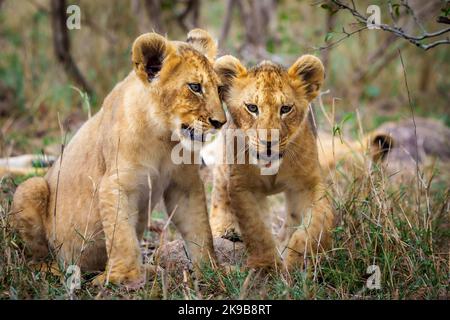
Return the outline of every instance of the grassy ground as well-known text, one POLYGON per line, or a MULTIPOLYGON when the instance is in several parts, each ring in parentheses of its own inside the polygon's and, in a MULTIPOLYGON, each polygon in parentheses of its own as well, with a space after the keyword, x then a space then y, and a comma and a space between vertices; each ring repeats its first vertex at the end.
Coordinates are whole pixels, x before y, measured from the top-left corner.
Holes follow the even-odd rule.
MULTIPOLYGON (((167 270, 148 282, 145 288, 132 293, 114 286, 101 291, 90 284, 91 275, 84 275, 80 289, 70 295, 64 284, 65 280, 50 273, 35 271, 28 266, 20 240, 9 226, 7 214, 17 180, 5 179, 1 181, 2 201, 0 213, 0 298, 13 299, 21 298, 60 299, 74 298, 79 299, 105 298, 138 299, 200 299, 229 299, 233 298, 278 299, 407 299, 449 299, 449 218, 450 194, 447 177, 435 167, 421 173, 419 185, 413 176, 407 181, 400 182, 387 175, 382 168, 375 166, 355 176, 337 171, 330 181, 330 192, 339 221, 333 233, 334 241, 333 249, 310 263, 308 267, 291 274, 279 272, 264 274, 254 270, 242 270, 238 268, 227 272, 209 267, 203 269, 203 279, 195 282, 189 272, 181 270, 167 270), (367 289, 366 282, 370 276, 366 269, 375 264, 380 270, 380 289, 367 289)), ((281 196, 272 199, 274 212, 279 212, 284 200, 281 196)))

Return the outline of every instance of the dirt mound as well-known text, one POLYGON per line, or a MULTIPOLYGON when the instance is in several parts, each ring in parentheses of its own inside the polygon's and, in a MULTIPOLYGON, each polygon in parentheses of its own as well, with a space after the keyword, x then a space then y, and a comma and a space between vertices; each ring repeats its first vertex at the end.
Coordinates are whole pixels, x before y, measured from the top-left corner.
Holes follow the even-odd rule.
MULTIPOLYGON (((187 255, 187 251, 183 240, 175 240, 162 245, 159 249, 160 265, 167 270, 176 270, 191 269, 192 265, 187 255)), ((242 264, 244 261, 244 256, 245 250, 242 242, 234 242, 221 238, 214 238, 214 246, 217 258, 220 265, 231 265, 242 264)))
POLYGON ((389 122, 384 124, 375 130, 376 133, 386 134, 391 136, 394 142, 393 146, 387 155, 384 161, 388 169, 393 172, 399 172, 404 176, 410 174, 414 175, 417 165, 425 165, 431 160, 438 159, 442 162, 447 163, 450 159, 450 129, 441 122, 433 119, 415 118, 415 126, 412 118, 398 122, 389 122))

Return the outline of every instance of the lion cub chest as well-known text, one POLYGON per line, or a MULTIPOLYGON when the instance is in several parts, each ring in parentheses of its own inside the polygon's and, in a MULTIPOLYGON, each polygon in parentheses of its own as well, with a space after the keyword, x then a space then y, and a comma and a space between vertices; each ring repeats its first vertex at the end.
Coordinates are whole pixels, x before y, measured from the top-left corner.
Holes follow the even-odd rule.
POLYGON ((280 176, 276 175, 260 175, 258 181, 259 186, 262 192, 267 195, 271 195, 279 193, 284 191, 285 187, 285 185, 282 179, 280 179, 280 176))

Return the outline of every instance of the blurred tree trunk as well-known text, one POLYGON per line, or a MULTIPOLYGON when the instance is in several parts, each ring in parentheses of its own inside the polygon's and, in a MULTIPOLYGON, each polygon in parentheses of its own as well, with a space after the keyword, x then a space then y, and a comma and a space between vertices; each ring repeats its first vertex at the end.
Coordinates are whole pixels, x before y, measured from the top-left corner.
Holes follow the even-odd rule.
POLYGON ((242 22, 244 27, 246 40, 241 49, 243 56, 248 55, 248 58, 253 59, 251 58, 258 59, 267 58, 268 54, 266 50, 266 45, 268 40, 273 34, 276 28, 275 21, 276 23, 276 9, 277 5, 276 0, 237 0, 237 6, 238 6, 242 22))
MULTIPOLYGON (((169 31, 170 26, 165 24, 162 18, 163 16, 163 0, 134 0, 131 2, 132 10, 136 16, 139 32, 142 33, 154 31, 160 34, 165 34, 169 31), (147 15, 148 19, 143 19, 143 14, 147 15)), ((173 8, 169 14, 170 20, 174 20, 183 31, 183 32, 187 32, 190 30, 199 26, 200 8, 201 4, 200 0, 188 0, 184 1, 178 0, 172 0, 172 4, 173 8), (176 13, 175 8, 178 3, 185 6, 182 12, 178 14, 176 13)))
POLYGON ((162 12, 161 8, 162 0, 144 0, 144 3, 147 14, 149 18, 152 30, 150 31, 154 31, 158 33, 163 34, 167 31, 165 29, 163 26, 161 18, 162 16, 162 12))
POLYGON ((221 47, 225 46, 226 40, 228 36, 230 30, 232 17, 233 9, 236 4, 236 0, 227 0, 224 22, 222 26, 220 35, 219 44, 221 47))
POLYGON ((74 81, 79 88, 91 95, 93 94, 93 90, 84 77, 77 66, 71 54, 70 40, 66 23, 66 12, 67 6, 65 0, 51 0, 51 21, 53 37, 54 52, 58 61, 63 67, 68 76, 74 81))
POLYGON ((186 7, 184 11, 177 17, 177 20, 180 26, 183 30, 183 31, 187 32, 191 29, 199 27, 199 26, 200 4, 201 6, 200 0, 187 0, 186 7), (187 18, 190 17, 190 19, 187 18))
MULTIPOLYGON (((331 10, 327 10, 326 24, 325 28, 326 30, 326 34, 333 31, 335 27, 336 20, 336 16, 334 12, 331 10)), ((331 50, 327 49, 322 51, 322 61, 326 71, 327 69, 328 71, 329 59, 330 51, 331 50)), ((329 42, 331 41, 326 41, 329 42)))
POLYGON ((421 58, 422 66, 421 66, 419 82, 419 91, 420 89, 421 93, 425 93, 428 92, 432 78, 433 72, 432 73, 433 68, 433 64, 429 62, 431 61, 430 57, 424 54, 421 58))

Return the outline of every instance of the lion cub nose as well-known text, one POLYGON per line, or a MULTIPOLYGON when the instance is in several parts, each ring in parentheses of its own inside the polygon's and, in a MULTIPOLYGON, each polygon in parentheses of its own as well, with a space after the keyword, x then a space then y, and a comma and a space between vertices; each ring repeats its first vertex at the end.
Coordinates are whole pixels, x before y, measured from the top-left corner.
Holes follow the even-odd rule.
POLYGON ((216 129, 220 129, 225 123, 226 122, 223 122, 210 118, 208 119, 211 125, 216 129))

